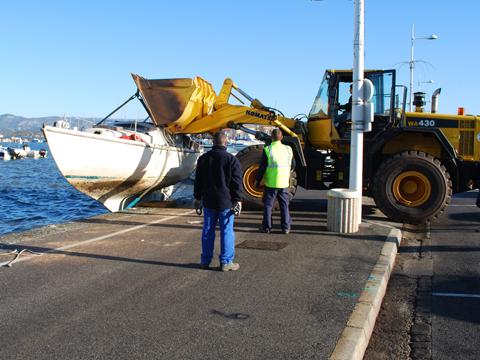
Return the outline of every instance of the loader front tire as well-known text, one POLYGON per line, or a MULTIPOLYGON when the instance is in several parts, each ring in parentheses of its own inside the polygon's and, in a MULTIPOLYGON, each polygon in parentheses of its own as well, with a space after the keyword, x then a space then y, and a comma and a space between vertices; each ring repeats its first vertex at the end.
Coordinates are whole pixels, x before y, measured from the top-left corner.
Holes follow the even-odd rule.
MULTIPOLYGON (((256 178, 263 150, 263 145, 252 145, 238 152, 236 156, 240 162, 242 169, 242 182, 244 194, 244 204, 246 208, 256 210, 263 207, 262 199, 264 188, 263 183, 259 188, 255 184, 256 178)), ((289 190, 290 200, 293 198, 296 192, 297 185, 296 174, 293 170, 290 177, 290 185, 289 190)))
POLYGON ((423 152, 411 151, 405 151, 385 160, 379 167, 376 173, 374 181, 373 196, 377 206, 386 216, 395 221, 413 224, 420 224, 433 220, 441 214, 450 201, 452 193, 452 186, 449 173, 439 160, 423 152))

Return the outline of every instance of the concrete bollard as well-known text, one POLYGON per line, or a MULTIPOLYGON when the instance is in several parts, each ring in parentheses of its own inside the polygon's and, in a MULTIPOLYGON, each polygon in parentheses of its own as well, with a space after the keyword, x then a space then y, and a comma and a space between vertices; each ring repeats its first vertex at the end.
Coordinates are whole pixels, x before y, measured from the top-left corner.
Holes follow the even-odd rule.
POLYGON ((361 214, 358 210, 359 202, 359 196, 358 192, 347 189, 333 189, 328 191, 327 231, 342 233, 354 233, 358 231, 361 220, 361 214))

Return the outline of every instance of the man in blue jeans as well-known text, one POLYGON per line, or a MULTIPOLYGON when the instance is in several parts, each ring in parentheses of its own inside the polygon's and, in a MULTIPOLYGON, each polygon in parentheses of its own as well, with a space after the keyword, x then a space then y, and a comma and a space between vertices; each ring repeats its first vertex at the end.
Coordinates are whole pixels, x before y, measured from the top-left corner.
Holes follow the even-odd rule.
POLYGON ((235 253, 234 214, 232 209, 236 208, 239 214, 241 208, 242 186, 242 175, 240 163, 236 157, 226 151, 227 136, 223 133, 219 132, 213 135, 213 148, 199 158, 197 164, 194 188, 195 208, 203 206, 204 220, 202 235, 202 250, 200 267, 204 269, 209 268, 214 253, 215 229, 218 222, 220 227, 220 270, 225 271, 234 271, 239 269, 239 264, 233 262, 235 253))

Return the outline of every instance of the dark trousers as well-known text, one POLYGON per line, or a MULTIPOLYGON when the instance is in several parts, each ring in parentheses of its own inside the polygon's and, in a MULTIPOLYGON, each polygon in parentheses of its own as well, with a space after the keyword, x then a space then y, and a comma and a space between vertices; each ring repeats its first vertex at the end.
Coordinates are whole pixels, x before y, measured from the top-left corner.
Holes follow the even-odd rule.
POLYGON ((480 188, 477 196, 476 204, 478 208, 479 207, 480 209, 480 188))
POLYGON ((275 199, 277 199, 280 207, 281 220, 281 224, 282 230, 290 230, 291 219, 289 212, 289 193, 288 188, 271 188, 265 187, 263 198, 264 209, 263 220, 263 229, 272 229, 272 215, 273 207, 275 199))

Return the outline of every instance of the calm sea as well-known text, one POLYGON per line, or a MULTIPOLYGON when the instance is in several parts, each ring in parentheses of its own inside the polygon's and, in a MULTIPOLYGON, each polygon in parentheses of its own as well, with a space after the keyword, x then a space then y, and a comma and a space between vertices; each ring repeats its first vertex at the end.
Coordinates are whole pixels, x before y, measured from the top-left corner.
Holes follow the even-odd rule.
MULTIPOLYGON (((73 188, 61 175, 52 157, 50 153, 46 159, 33 159, 29 158, 18 160, 0 161, 0 236, 10 233, 25 231, 41 226, 82 219, 109 212, 104 206, 73 188)), ((175 192, 171 199, 190 201, 193 193, 193 183, 190 178, 175 186, 175 192)), ((33 150, 48 149, 48 143, 31 143, 30 146, 33 150)), ((20 148, 20 144, 1 143, 2 146, 20 148)), ((228 151, 234 154, 240 149, 229 146, 228 151)), ((154 196, 151 200, 155 200, 154 196)))
MULTIPOLYGON (((74 189, 62 176, 57 168, 53 159, 50 155, 45 159, 33 159, 29 158, 18 160, 0 161, 0 235, 28 230, 40 226, 59 223, 89 217, 108 212, 101 204, 74 189)), ((31 148, 37 150, 43 148, 48 150, 48 145, 44 143, 37 144, 31 143, 31 148)), ((20 147, 20 144, 14 144, 2 143, 3 147, 20 147)))

